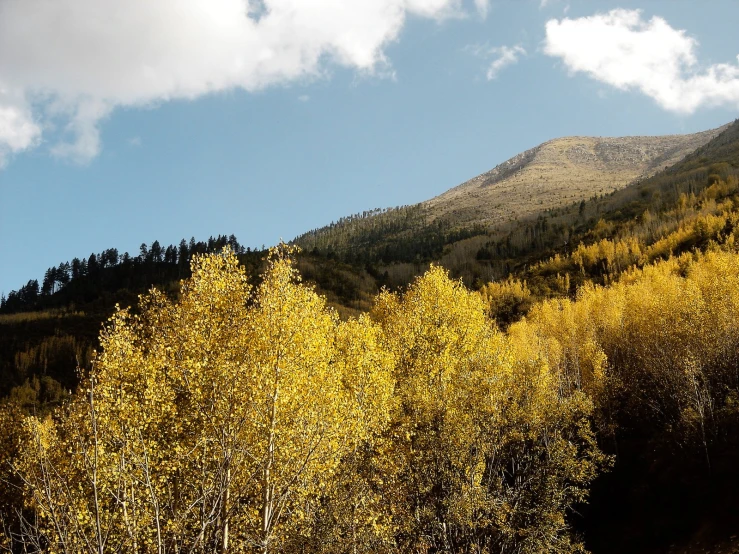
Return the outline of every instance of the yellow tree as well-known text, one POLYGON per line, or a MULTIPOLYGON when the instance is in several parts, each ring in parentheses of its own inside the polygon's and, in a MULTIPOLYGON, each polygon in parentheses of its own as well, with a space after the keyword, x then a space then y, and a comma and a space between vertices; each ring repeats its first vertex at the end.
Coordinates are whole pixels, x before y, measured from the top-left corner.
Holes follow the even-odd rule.
POLYGON ((345 452, 331 479, 319 481, 318 495, 307 506, 306 515, 308 524, 300 534, 293 536, 287 550, 299 552, 351 553, 388 551, 394 548, 394 525, 390 499, 397 488, 393 478, 397 472, 392 468, 391 444, 385 435, 390 421, 394 385, 392 376, 393 358, 383 347, 381 329, 368 316, 364 315, 340 324, 336 335, 335 368, 342 376, 342 386, 348 394, 347 420, 353 421, 352 435, 348 442, 349 447, 345 452))
POLYGON ((388 348, 395 354, 398 406, 391 431, 408 512, 396 511, 402 522, 397 536, 401 550, 416 550, 488 552, 576 551, 580 546, 570 540, 565 515, 573 503, 583 500, 589 483, 595 476, 603 460, 595 444, 589 421, 590 405, 583 395, 560 396, 556 378, 541 359, 529 359, 523 350, 511 344, 486 316, 481 296, 467 291, 460 282, 451 281, 443 269, 434 266, 401 297, 387 293, 382 294, 373 314, 384 328, 388 348))
POLYGON ((256 545, 264 552, 279 548, 290 532, 299 532, 304 518, 306 501, 320 493, 323 481, 331 478, 341 459, 357 438, 357 421, 354 416, 355 402, 344 379, 340 352, 337 348, 338 317, 326 307, 325 301, 308 287, 299 284, 299 278, 289 258, 292 249, 283 246, 272 252, 264 279, 253 298, 253 304, 239 344, 244 356, 244 369, 249 373, 254 412, 247 440, 251 451, 251 473, 254 477, 253 487, 240 503, 242 509, 234 515, 234 524, 239 540, 256 545))
POLYGON ((290 259, 292 250, 283 245, 271 251, 261 285, 253 291, 232 252, 194 258, 192 279, 182 282, 180 299, 172 303, 155 290, 141 299, 138 316, 123 310, 114 315, 101 337, 101 352, 73 401, 52 419, 27 418, 27 438, 16 466, 25 483, 29 505, 38 518, 28 522, 28 537, 41 549, 66 552, 138 551, 143 552, 232 552, 277 550, 296 534, 309 533, 317 499, 329 486, 339 465, 385 421, 392 388, 388 358, 379 348, 376 329, 367 319, 343 325, 310 288, 301 284, 290 259))
POLYGON ((20 484, 12 469, 13 459, 17 453, 18 445, 22 432, 23 416, 19 407, 10 402, 0 404, 0 552, 12 552, 19 532, 19 520, 23 506, 20 491, 20 484))

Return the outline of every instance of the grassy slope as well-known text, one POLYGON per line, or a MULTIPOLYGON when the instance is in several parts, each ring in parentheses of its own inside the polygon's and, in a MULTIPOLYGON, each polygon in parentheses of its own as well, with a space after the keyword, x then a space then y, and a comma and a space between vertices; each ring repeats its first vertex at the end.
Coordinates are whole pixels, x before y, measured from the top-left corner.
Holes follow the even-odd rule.
POLYGON ((432 217, 450 218, 459 224, 482 223, 487 225, 501 223, 511 218, 528 216, 544 210, 566 206, 574 202, 619 190, 638 178, 650 176, 659 170, 672 165, 719 134, 720 128, 695 134, 648 137, 599 138, 591 137, 566 137, 549 141, 508 161, 494 169, 444 193, 424 203, 428 207, 432 217))

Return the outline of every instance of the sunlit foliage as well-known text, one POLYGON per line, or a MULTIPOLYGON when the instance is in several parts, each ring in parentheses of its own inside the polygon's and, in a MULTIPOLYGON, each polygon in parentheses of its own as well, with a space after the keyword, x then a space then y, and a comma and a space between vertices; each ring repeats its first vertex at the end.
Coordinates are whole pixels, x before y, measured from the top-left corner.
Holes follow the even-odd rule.
POLYGON ((138 316, 121 309, 111 318, 101 337, 101 349, 75 397, 51 417, 27 417, 22 426, 21 449, 12 466, 25 494, 25 515, 14 536, 32 550, 54 552, 375 552, 379 551, 570 552, 581 548, 568 531, 567 513, 574 503, 586 500, 587 486, 604 464, 590 427, 591 402, 580 391, 562 391, 558 376, 542 359, 520 357, 516 346, 487 318, 481 298, 435 266, 400 296, 384 291, 371 315, 343 322, 310 287, 303 286, 291 262, 292 249, 283 245, 271 251, 261 284, 253 288, 231 252, 194 258, 191 279, 183 282, 179 300, 173 302, 154 290, 141 298, 138 316))
POLYGON ((565 299, 548 301, 536 306, 525 320, 511 327, 511 335, 521 342, 538 345, 537 352, 562 376, 563 386, 588 392, 596 401, 601 422, 611 426, 618 421, 657 429, 679 443, 701 445, 710 464, 709 446, 715 441, 727 440, 728 419, 737 417, 736 402, 739 392, 739 316, 739 255, 731 252, 717 251, 704 254, 685 255, 639 270, 632 270, 610 287, 586 286, 580 290, 575 301, 565 299))

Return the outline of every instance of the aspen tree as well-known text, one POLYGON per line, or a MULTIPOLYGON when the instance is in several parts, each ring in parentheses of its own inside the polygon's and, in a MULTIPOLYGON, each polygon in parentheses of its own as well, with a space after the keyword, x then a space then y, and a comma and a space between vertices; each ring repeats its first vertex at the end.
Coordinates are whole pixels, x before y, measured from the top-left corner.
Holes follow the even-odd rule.
MULTIPOLYGON (((393 388, 390 357, 382 348, 377 327, 367 318, 343 324, 312 289, 301 284, 291 260, 293 250, 283 244, 270 252, 262 284, 254 291, 233 253, 193 257, 192 278, 182 283, 180 299, 174 303, 155 290, 140 299, 139 316, 122 309, 113 316, 101 336, 101 350, 76 396, 51 419, 26 418, 26 438, 15 466, 25 485, 28 507, 35 516, 26 520, 26 539, 40 551, 81 552, 277 552, 295 536, 310 532, 319 499, 328 498, 341 463, 371 445, 388 421, 393 388)), ((356 531, 353 545, 381 532, 343 519, 356 531)), ((366 502, 356 497, 357 511, 366 502)))
POLYGON ((581 546, 570 539, 565 516, 573 503, 584 500, 588 485, 605 462, 596 445, 589 423, 590 403, 582 394, 561 395, 556 374, 551 372, 543 360, 526 358, 487 318, 481 296, 467 291, 460 282, 452 281, 443 269, 434 266, 401 297, 386 292, 381 295, 373 315, 384 327, 388 348, 395 354, 398 403, 393 430, 393 446, 408 511, 398 532, 398 545, 402 551, 479 552, 575 552, 581 546))

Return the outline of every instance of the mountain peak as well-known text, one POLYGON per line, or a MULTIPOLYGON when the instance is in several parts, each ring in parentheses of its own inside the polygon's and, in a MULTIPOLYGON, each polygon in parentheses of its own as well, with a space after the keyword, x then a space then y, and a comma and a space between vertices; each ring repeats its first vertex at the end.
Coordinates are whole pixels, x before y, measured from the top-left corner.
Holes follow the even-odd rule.
POLYGON ((451 218, 458 223, 496 223, 500 221, 570 204, 574 201, 619 190, 638 179, 647 177, 677 162, 722 132, 727 126, 694 134, 682 135, 615 137, 594 137, 572 136, 550 140, 514 156, 490 170, 467 181, 424 203, 433 218, 451 218))

